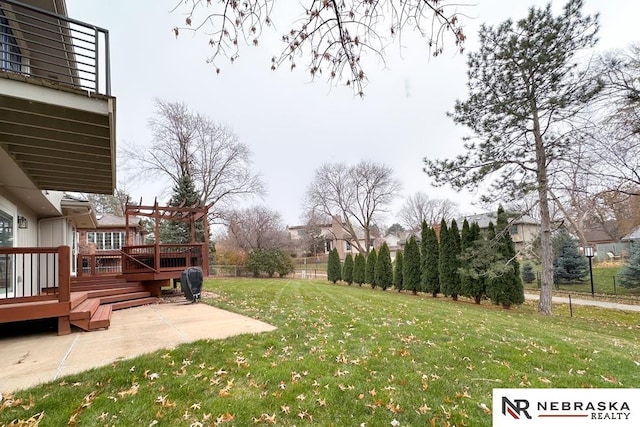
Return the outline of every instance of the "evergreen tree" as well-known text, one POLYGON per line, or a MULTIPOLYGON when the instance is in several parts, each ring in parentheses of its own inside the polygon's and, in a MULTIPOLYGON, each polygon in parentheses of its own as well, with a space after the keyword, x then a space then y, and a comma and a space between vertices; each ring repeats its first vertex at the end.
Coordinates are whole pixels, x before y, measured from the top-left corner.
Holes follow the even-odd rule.
POLYGON ((403 268, 403 285, 404 289, 411 290, 414 295, 416 295, 420 289, 421 283, 421 275, 420 266, 421 262, 419 246, 414 237, 412 235, 407 243, 406 243, 404 251, 403 268))
POLYGON ((562 230, 554 236, 553 240, 554 254, 554 283, 582 281, 588 273, 588 262, 587 258, 580 254, 576 241, 566 230, 562 230))
POLYGON ((429 231, 429 227, 425 219, 421 224, 421 239, 420 244, 421 266, 421 273, 420 290, 425 292, 426 288, 426 284, 424 279, 425 275, 425 271, 427 268, 428 257, 427 252, 428 239, 429 231))
POLYGON ((360 286, 365 283, 365 279, 366 261, 364 255, 360 253, 357 253, 354 260, 353 275, 353 281, 360 286))
POLYGON ((375 269, 377 262, 377 254, 375 248, 372 248, 369 253, 366 259, 365 279, 365 283, 371 284, 372 289, 375 289, 376 285, 375 276, 375 269))
POLYGON ((449 242, 449 231, 446 222, 443 217, 440 226, 439 253, 439 270, 440 292, 446 296, 450 295, 450 291, 452 278, 448 269, 449 265, 448 256, 449 258, 449 249, 451 245, 449 242))
POLYGON ((327 279, 333 283, 335 283, 341 279, 341 272, 342 268, 338 252, 336 248, 335 248, 330 251, 328 258, 327 275, 327 279))
POLYGON ((494 239, 499 257, 499 259, 492 267, 492 273, 487 284, 487 296, 491 299, 494 304, 499 304, 508 309, 512 304, 522 304, 524 301, 524 290, 520 274, 519 264, 515 257, 515 247, 510 234, 508 220, 506 214, 500 205, 497 214, 497 220, 496 235, 494 239))
POLYGON ((450 291, 451 296, 454 301, 457 301, 458 296, 461 292, 461 285, 459 271, 458 272, 460 265, 459 256, 461 252, 461 236, 456 221, 452 219, 449 231, 450 252, 449 259, 449 270, 452 276, 450 291))
MULTIPOLYGON (((477 223, 473 223, 469 228, 469 233, 466 246, 460 257, 461 265, 460 269, 462 284, 462 295, 473 298, 475 303, 479 305, 486 292, 485 287, 485 278, 493 263, 498 258, 494 242, 484 239, 477 223)), ((495 233, 493 229, 493 224, 490 223, 490 234, 495 237, 495 233)))
POLYGON ((375 271, 375 283, 383 289, 381 290, 385 290, 391 286, 393 281, 393 268, 390 255, 390 251, 388 246, 385 241, 380 248, 379 253, 377 257, 377 261, 375 271))
POLYGON ((393 284, 396 289, 400 292, 403 288, 403 252, 398 250, 394 263, 394 280, 393 284))
POLYGON ((452 220, 450 228, 447 229, 446 224, 443 220, 441 227, 440 260, 440 270, 441 290, 444 295, 449 296, 455 301, 460 293, 460 278, 458 270, 459 266, 458 256, 460 253, 460 237, 455 220, 452 220))
POLYGON ((421 287, 424 292, 431 293, 434 298, 440 291, 439 260, 439 252, 440 252, 438 240, 436 232, 434 228, 429 228, 428 232, 426 236, 425 253, 422 254, 424 261, 421 278, 421 287))
POLYGON ((465 218, 463 222, 461 233, 459 261, 462 270, 459 271, 460 285, 460 295, 469 296, 466 291, 470 288, 471 275, 466 271, 462 268, 464 266, 463 257, 464 254, 472 250, 474 241, 469 224, 467 219, 465 218))
POLYGON ((353 258, 351 253, 348 253, 345 258, 344 264, 343 265, 343 269, 342 278, 348 285, 352 284, 354 280, 353 275, 354 277, 354 263, 353 258))
POLYGON ((640 287, 640 242, 637 241, 632 242, 628 259, 618 273, 618 279, 621 285, 626 288, 635 288, 640 287))
POLYGON ((528 262, 523 265, 522 270, 522 279, 525 283, 529 284, 534 282, 535 280, 535 275, 533 270, 533 266, 529 263, 528 262))
MULTIPOLYGON (((177 184, 173 188, 173 193, 168 206, 176 207, 181 206, 192 207, 201 205, 200 195, 197 191, 193 181, 189 175, 184 175, 179 179, 177 184)), ((160 221, 160 239, 162 243, 167 243, 186 244, 191 242, 190 224, 189 221, 170 220, 166 219, 160 221)), ((195 236, 196 242, 204 242, 204 229, 203 220, 201 219, 195 222, 195 236)), ((181 218, 183 214, 179 213, 174 217, 177 219, 181 218)))

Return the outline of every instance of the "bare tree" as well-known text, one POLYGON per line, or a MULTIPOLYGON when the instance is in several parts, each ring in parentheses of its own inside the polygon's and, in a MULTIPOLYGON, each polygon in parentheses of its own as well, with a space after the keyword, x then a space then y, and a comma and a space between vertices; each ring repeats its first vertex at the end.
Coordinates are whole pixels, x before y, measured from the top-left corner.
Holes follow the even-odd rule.
POLYGON ((401 208, 399 214, 400 219, 405 226, 410 230, 415 232, 420 230, 423 221, 425 221, 431 226, 438 223, 444 218, 446 222, 453 218, 458 214, 455 202, 448 199, 440 199, 436 198, 432 199, 424 192, 417 192, 407 198, 401 208))
POLYGON ((353 245, 362 253, 368 253, 371 239, 376 219, 387 211, 389 204, 398 194, 401 187, 399 182, 394 178, 392 169, 386 166, 366 161, 362 161, 352 167, 342 163, 327 163, 318 168, 315 172, 313 180, 308 188, 306 201, 308 210, 323 214, 332 217, 339 216, 341 225, 353 245), (360 229, 364 234, 364 243, 357 237, 360 229))
POLYGON ((227 214, 228 220, 227 235, 228 247, 236 247, 248 253, 254 250, 267 249, 287 249, 290 245, 290 239, 286 228, 283 224, 280 214, 263 206, 254 206, 249 208, 231 211, 227 214))
MULTIPOLYGON (((299 8, 300 19, 286 26, 291 29, 282 36, 283 49, 271 59, 271 68, 275 70, 283 64, 289 64, 290 70, 296 68, 298 59, 305 63, 312 78, 323 74, 331 81, 343 81, 361 95, 367 77, 362 66, 367 54, 372 53, 384 63, 386 46, 396 38, 401 45, 401 34, 407 27, 416 31, 424 39, 434 56, 442 54, 445 36, 449 35, 459 51, 463 50, 465 37, 458 13, 459 3, 440 0, 410 0, 406 1, 390 0, 373 1, 365 0, 339 1, 332 0, 306 0, 298 4, 279 1, 278 6, 282 6, 281 12, 291 12, 291 8, 299 8)), ((196 31, 205 28, 213 51, 208 60, 220 72, 217 62, 220 57, 226 57, 233 63, 239 56, 241 43, 257 47, 266 27, 272 26, 274 17, 279 14, 274 10, 276 0, 237 1, 233 0, 204 1, 200 0, 180 1, 172 9, 185 15, 185 25, 174 27, 176 38, 182 30, 196 31)))
POLYGON ((115 190, 113 195, 106 195, 89 193, 83 194, 97 213, 108 213, 114 215, 123 217, 124 215, 126 205, 130 202, 130 196, 126 189, 119 187, 115 189, 115 190))
POLYGON ((203 202, 212 206, 209 210, 212 222, 221 219, 225 210, 240 198, 264 194, 265 187, 259 175, 253 172, 251 162, 251 152, 248 146, 240 142, 235 134, 225 126, 213 122, 210 118, 190 111, 186 104, 156 100, 156 112, 148 123, 153 137, 153 143, 145 147, 134 147, 125 149, 130 167, 144 178, 157 179, 158 172, 168 178, 173 185, 177 185, 183 176, 190 176, 203 202))

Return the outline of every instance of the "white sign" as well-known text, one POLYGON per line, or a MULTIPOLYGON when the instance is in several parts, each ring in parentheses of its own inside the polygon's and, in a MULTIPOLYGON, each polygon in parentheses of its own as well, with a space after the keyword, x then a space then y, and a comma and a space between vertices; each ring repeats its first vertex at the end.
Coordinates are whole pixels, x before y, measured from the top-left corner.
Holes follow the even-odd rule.
POLYGON ((537 426, 552 427, 556 426, 569 427, 596 426, 600 427, 619 426, 640 426, 640 389, 559 389, 493 389, 493 427, 512 427, 517 426, 532 427, 537 426))

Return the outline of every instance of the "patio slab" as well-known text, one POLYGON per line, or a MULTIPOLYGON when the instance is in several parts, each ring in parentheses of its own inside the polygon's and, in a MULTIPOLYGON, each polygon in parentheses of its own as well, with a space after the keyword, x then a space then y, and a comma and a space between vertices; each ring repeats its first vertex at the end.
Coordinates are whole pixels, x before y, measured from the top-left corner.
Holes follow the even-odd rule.
POLYGON ((202 339, 221 339, 239 334, 268 332, 277 328, 266 323, 204 304, 177 303, 173 302, 136 307, 113 312, 109 329, 89 332, 75 330, 71 335, 57 336, 55 331, 26 336, 0 337, 0 352, 3 362, 3 368, 0 372, 0 393, 10 392, 55 380, 67 375, 110 364, 119 360, 131 358, 165 348, 170 349, 182 344, 202 339))

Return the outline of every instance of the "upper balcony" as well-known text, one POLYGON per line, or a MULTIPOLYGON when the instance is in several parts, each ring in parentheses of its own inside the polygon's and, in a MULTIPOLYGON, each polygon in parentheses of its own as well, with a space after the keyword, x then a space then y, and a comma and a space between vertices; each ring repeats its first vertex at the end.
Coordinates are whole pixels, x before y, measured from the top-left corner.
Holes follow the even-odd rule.
POLYGON ((112 194, 115 184, 115 99, 111 94, 109 44, 109 34, 107 30, 67 17, 65 0, 1 0, 0 8, 0 182, 4 188, 19 196, 24 189, 33 191, 52 190, 112 194))

